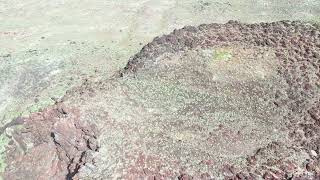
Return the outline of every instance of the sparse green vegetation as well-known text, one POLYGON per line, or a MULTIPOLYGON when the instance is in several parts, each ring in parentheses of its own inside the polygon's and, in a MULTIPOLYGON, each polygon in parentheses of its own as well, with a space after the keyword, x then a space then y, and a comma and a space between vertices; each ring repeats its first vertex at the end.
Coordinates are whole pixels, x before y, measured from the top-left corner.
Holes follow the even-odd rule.
POLYGON ((224 61, 230 60, 232 58, 232 54, 231 50, 227 49, 226 49, 220 48, 222 49, 218 49, 214 50, 213 55, 213 60, 224 61))

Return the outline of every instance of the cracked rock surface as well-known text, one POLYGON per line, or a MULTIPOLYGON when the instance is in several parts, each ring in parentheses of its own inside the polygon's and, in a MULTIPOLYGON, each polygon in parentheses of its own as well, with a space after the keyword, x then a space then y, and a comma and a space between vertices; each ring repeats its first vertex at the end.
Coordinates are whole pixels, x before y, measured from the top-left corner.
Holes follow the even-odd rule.
POLYGON ((4 175, 5 180, 6 179, 73 179, 83 164, 91 161, 90 154, 91 151, 97 151, 98 147, 96 141, 96 134, 91 127, 83 124, 79 121, 79 112, 75 109, 67 109, 60 104, 58 104, 53 107, 46 109, 40 113, 34 113, 29 118, 25 118, 24 120, 22 129, 16 130, 12 133, 12 140, 15 145, 10 147, 7 154, 9 165, 4 175))
POLYGON ((233 21, 223 24, 207 24, 175 30, 171 34, 156 38, 130 59, 126 67, 111 78, 89 78, 82 85, 71 90, 55 105, 23 119, 22 126, 2 128, 12 141, 7 149, 7 160, 9 164, 3 176, 8 179, 28 179, 49 177, 55 179, 207 179, 318 179, 320 174, 319 157, 320 145, 320 29, 317 25, 294 21, 285 21, 269 23, 245 24, 233 21))

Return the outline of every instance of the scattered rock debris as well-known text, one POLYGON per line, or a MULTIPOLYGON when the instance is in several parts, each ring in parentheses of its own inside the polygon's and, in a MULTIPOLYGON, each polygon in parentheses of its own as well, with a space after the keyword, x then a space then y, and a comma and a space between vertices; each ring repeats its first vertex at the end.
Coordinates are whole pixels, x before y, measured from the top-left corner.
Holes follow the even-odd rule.
MULTIPOLYGON (((124 70, 120 72, 120 77, 143 70, 148 67, 151 67, 155 60, 163 54, 183 51, 200 48, 205 49, 218 45, 229 46, 233 44, 237 44, 261 47, 269 47, 274 49, 279 60, 278 75, 282 77, 288 85, 288 88, 276 94, 274 103, 279 106, 284 106, 290 111, 285 117, 287 124, 291 131, 290 136, 295 141, 297 146, 310 152, 313 161, 311 171, 307 169, 291 170, 281 169, 282 166, 289 166, 289 169, 295 167, 295 162, 280 165, 284 159, 279 158, 279 170, 271 170, 276 165, 271 165, 271 169, 266 168, 264 164, 256 163, 261 167, 256 167, 248 166, 250 170, 242 170, 241 174, 233 173, 232 177, 227 176, 227 178, 234 179, 255 179, 259 177, 266 179, 320 179, 320 172, 312 169, 319 169, 319 157, 314 155, 320 153, 320 87, 320 29, 319 25, 295 21, 284 21, 268 23, 245 24, 234 21, 230 21, 225 24, 204 24, 197 27, 189 26, 176 30, 170 34, 155 38, 152 42, 143 47, 141 51, 130 59, 124 70)), ((274 146, 271 144, 267 149, 272 150, 274 146)), ((257 154, 253 159, 257 159, 260 155, 257 154)), ((294 147, 285 147, 286 150, 294 147)), ((275 156, 279 153, 275 151, 275 156)))
MULTIPOLYGON (((179 164, 180 162, 166 162, 165 158, 147 155, 140 153, 136 159, 133 155, 126 152, 126 145, 144 143, 151 137, 160 144, 170 137, 163 137, 162 133, 158 134, 160 140, 155 138, 157 123, 153 123, 152 136, 139 139, 135 142, 125 141, 127 136, 140 135, 140 127, 130 128, 135 123, 126 123, 108 119, 101 115, 97 116, 107 124, 104 134, 114 138, 119 134, 121 144, 114 145, 119 149, 124 148, 123 158, 133 159, 134 163, 122 178, 127 179, 134 177, 142 178, 147 177, 163 179, 209 179, 213 178, 232 179, 320 179, 320 173, 319 157, 320 149, 320 26, 296 21, 284 21, 269 23, 243 24, 236 21, 231 21, 225 24, 204 24, 197 27, 188 26, 161 37, 157 37, 150 43, 143 47, 141 51, 130 59, 127 65, 115 79, 122 79, 134 76, 139 76, 139 72, 152 68, 154 64, 167 63, 165 58, 158 58, 165 54, 171 54, 198 49, 209 49, 215 46, 247 46, 266 47, 275 51, 275 57, 280 61, 277 70, 277 76, 282 78, 287 86, 277 90, 272 98, 274 106, 284 108, 286 111, 281 118, 285 123, 284 129, 288 131, 288 139, 286 143, 274 141, 266 145, 256 147, 256 151, 245 159, 245 165, 240 169, 231 163, 227 163, 219 169, 219 175, 213 177, 209 168, 204 172, 189 173, 186 167, 194 168, 192 164, 179 164), (167 163, 173 164, 177 169, 169 169, 165 172, 158 170, 167 163), (152 166, 152 171, 147 167, 152 166), (298 158, 292 154, 298 154, 298 158), (109 131, 115 134, 110 135, 109 131)), ((82 114, 79 109, 65 107, 62 101, 40 112, 35 113, 24 119, 23 128, 15 130, 10 136, 13 142, 8 148, 7 159, 8 165, 4 174, 6 179, 65 179, 76 179, 79 171, 87 163, 95 164, 91 154, 99 150, 96 128, 81 120, 82 114)), ((73 101, 88 98, 95 98, 94 94, 103 91, 108 82, 91 83, 86 81, 81 87, 75 88, 73 92, 69 92, 64 99, 73 101), (71 96, 74 92, 80 94, 81 98, 71 96)), ((172 134, 173 139, 178 137, 179 141, 169 143, 182 144, 191 139, 197 140, 193 133, 172 134)), ((232 134, 232 131, 221 126, 221 134, 232 139, 241 138, 241 133, 232 134)), ((143 107, 129 97, 129 89, 122 92, 136 108, 140 108, 137 112, 143 111, 143 107)), ((210 160, 201 160, 196 166, 202 163, 209 167, 213 164, 210 160)), ((178 128, 183 128, 184 122, 174 122, 178 128)), ((196 153, 202 153, 188 146, 186 149, 196 153)), ((216 143, 220 137, 213 139, 206 139, 216 143)), ((191 128, 199 128, 200 133, 203 127, 195 125, 191 128)), ((109 89, 113 88, 117 83, 107 85, 109 89)), ((174 152, 178 154, 184 153, 178 150, 174 152)), ((158 155, 165 152, 157 150, 158 155)), ((107 96, 110 104, 112 97, 107 96)), ((156 114, 154 119, 162 115, 156 114)), ((194 163, 187 159, 186 163, 194 163)), ((90 112, 84 117, 89 117, 90 112)), ((123 100, 119 98, 113 101, 123 100)), ((101 177, 113 177, 107 175, 101 177)), ((111 172, 117 174, 122 172, 111 172)))

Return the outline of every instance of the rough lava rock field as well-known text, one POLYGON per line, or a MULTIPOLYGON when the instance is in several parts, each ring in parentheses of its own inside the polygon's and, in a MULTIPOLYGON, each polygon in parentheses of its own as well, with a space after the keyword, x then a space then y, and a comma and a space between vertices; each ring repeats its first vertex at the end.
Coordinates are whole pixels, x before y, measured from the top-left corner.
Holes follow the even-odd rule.
POLYGON ((78 0, 64 1, 31 0, 27 2, 13 1, 0 1, 0 37, 0 180, 27 179, 182 179, 320 179, 320 2, 311 0, 307 2, 271 1, 260 0, 246 1, 240 0, 220 1, 188 0, 184 1, 130 0, 104 2, 99 0, 78 2, 78 0))
POLYGON ((64 97, 57 100, 56 104, 25 118, 18 118, 5 127, 11 127, 7 156, 8 165, 4 173, 4 179, 177 179, 320 179, 319 153, 320 105, 320 28, 317 24, 305 23, 297 21, 284 21, 268 23, 245 24, 230 20, 227 24, 204 24, 197 27, 189 26, 174 31, 168 35, 157 37, 137 54, 131 58, 125 68, 109 78, 88 79, 83 84, 68 91, 64 97), (18 123, 21 126, 10 126, 18 123))

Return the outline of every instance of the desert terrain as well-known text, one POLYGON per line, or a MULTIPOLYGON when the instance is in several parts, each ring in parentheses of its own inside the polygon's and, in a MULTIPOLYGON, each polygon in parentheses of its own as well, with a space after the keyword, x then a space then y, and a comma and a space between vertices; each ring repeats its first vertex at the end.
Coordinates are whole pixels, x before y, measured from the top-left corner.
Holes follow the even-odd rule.
POLYGON ((315 0, 302 1, 242 0, 238 1, 188 0, 184 1, 170 0, 158 1, 154 0, 82 1, 13 0, 0 2, 0 172, 4 179, 206 179, 214 178, 219 179, 297 179, 301 178, 312 179, 319 178, 319 123, 320 119, 319 78, 319 42, 320 2, 315 0))

